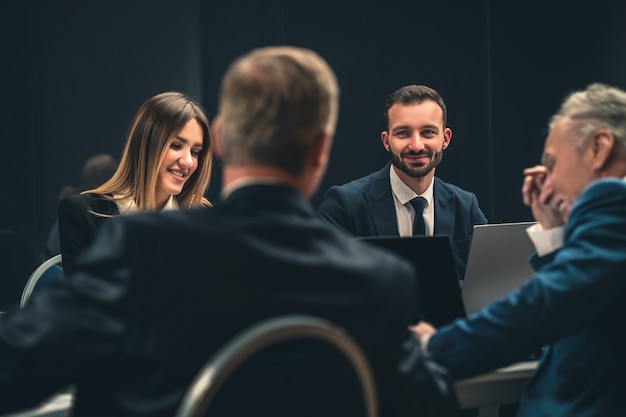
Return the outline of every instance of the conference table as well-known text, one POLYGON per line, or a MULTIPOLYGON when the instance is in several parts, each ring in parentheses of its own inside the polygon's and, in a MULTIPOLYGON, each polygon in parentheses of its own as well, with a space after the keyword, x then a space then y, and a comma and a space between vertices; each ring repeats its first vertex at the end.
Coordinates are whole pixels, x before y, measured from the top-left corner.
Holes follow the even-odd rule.
MULTIPOLYGON (((462 408, 487 407, 517 403, 521 393, 528 379, 536 366, 537 361, 529 361, 514 364, 483 375, 459 381, 456 384, 457 393, 462 408)), ((72 401, 72 392, 65 392, 55 396, 37 408, 3 415, 1 417, 69 417, 72 401)))
POLYGON ((524 361, 494 371, 486 374, 463 380, 457 382, 456 387, 459 400, 462 408, 484 407, 495 406, 503 404, 514 404, 518 402, 526 383, 537 365, 537 361, 524 361))

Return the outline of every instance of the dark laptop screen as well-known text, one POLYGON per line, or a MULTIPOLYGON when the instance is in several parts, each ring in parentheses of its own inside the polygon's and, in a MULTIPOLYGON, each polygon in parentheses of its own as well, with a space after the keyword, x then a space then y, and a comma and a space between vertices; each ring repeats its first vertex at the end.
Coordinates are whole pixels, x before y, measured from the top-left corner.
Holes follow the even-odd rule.
POLYGON ((416 236, 414 237, 361 237, 356 239, 387 249, 408 260, 414 265, 418 273, 418 281, 416 287, 417 308, 427 321, 437 327, 450 322, 457 318, 465 317, 465 311, 463 305, 460 286, 457 277, 449 239, 447 236, 416 236))

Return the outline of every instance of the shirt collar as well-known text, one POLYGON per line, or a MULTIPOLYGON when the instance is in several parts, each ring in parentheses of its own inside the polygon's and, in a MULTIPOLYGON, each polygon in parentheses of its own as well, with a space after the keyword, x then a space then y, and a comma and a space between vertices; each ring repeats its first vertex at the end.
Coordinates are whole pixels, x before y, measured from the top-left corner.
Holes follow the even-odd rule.
POLYGON ((174 197, 174 195, 170 195, 163 208, 162 211, 168 211, 177 210, 179 207, 177 201, 174 197))
MULTIPOLYGON (((395 170, 392 164, 390 167, 390 182, 392 191, 395 196, 402 205, 404 205, 414 198, 418 196, 411 188, 402 181, 395 171, 395 170)), ((434 177, 427 189, 420 196, 426 199, 429 206, 431 204, 433 197, 433 191, 434 177)))
MULTIPOLYGON (((130 198, 125 199, 116 199, 115 201, 118 207, 120 214, 125 214, 137 212, 139 211, 135 201, 130 198)), ((168 211, 177 210, 179 206, 176 200, 173 195, 170 195, 163 208, 161 211, 168 211)))

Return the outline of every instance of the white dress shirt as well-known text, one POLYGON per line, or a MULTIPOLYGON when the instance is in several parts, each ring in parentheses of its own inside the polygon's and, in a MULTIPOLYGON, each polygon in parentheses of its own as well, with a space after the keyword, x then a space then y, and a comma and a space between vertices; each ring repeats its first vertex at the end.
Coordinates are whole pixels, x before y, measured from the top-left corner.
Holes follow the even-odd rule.
POLYGON ((433 188, 434 178, 423 194, 419 195, 415 193, 412 189, 401 180, 391 164, 390 169, 390 181, 392 193, 396 211, 399 236, 412 236, 413 232, 413 222, 415 215, 415 210, 409 201, 418 196, 423 197, 427 202, 423 214, 425 226, 425 236, 432 236, 434 232, 434 217, 433 188))

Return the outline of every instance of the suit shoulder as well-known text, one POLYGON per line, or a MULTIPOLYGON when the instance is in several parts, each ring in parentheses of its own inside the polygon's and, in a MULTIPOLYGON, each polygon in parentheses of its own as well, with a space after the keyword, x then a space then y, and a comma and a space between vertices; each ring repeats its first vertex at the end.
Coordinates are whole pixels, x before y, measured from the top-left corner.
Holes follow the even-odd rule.
POLYGON ((71 208, 77 209, 83 212, 90 212, 97 213, 106 217, 119 214, 119 211, 115 202, 97 194, 86 193, 88 194, 77 194, 68 196, 62 199, 59 204, 59 211, 67 210, 71 208))
POLYGON ((475 198, 475 194, 472 192, 464 189, 458 186, 451 183, 446 182, 435 176, 435 184, 440 187, 452 193, 465 198, 475 198))
POLYGON ((614 209, 621 210, 626 202, 626 182, 619 178, 603 178, 592 182, 585 187, 577 201, 572 205, 571 217, 581 213, 601 211, 611 211, 614 209))
POLYGON ((607 194, 616 193, 623 197, 626 190, 626 183, 623 179, 617 178, 603 178, 592 182, 583 190, 583 195, 589 194, 593 195, 598 194, 607 194))
POLYGON ((347 194, 357 194, 363 191, 368 189, 373 182, 378 181, 382 179, 388 179, 389 175, 389 163, 385 167, 380 170, 340 185, 334 185, 329 188, 329 191, 332 190, 340 191, 347 194))
POLYGON ((86 194, 75 194, 64 197, 60 202, 60 205, 90 206, 101 204, 110 201, 106 199, 99 195, 95 194, 88 193, 86 194))
POLYGON ((76 194, 67 196, 60 200, 58 208, 60 213, 67 213, 76 211, 83 212, 90 210, 93 205, 96 198, 95 196, 87 194, 76 194))
POLYGON ((366 189, 371 183, 374 179, 376 173, 373 173, 366 176, 359 178, 353 180, 343 184, 339 185, 335 185, 331 187, 337 190, 341 190, 346 193, 358 193, 366 189))

